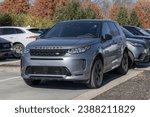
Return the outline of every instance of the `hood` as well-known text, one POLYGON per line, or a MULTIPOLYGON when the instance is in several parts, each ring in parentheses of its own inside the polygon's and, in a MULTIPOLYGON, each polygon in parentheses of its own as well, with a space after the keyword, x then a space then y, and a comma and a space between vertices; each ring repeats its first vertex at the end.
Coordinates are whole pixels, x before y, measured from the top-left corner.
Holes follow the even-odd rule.
POLYGON ((131 41, 131 43, 141 44, 145 47, 148 47, 148 49, 150 45, 149 41, 140 39, 126 38, 128 47, 129 47, 131 41))
POLYGON ((2 38, 0 38, 0 43, 11 43, 11 42, 6 40, 2 38))
POLYGON ((134 36, 129 38, 138 39, 150 40, 150 36, 134 36))
POLYGON ((41 46, 52 46, 52 47, 56 46, 61 47, 59 46, 64 47, 68 47, 68 48, 72 47, 70 48, 74 47, 78 47, 90 45, 97 43, 98 43, 99 39, 97 38, 83 38, 85 39, 78 38, 80 39, 76 38, 66 38, 68 39, 64 38, 52 38, 48 39, 40 39, 33 42, 27 45, 27 48, 29 48, 41 46))
POLYGON ((136 39, 130 38, 126 38, 127 42, 131 42, 144 44, 146 43, 146 41, 142 39, 136 39))

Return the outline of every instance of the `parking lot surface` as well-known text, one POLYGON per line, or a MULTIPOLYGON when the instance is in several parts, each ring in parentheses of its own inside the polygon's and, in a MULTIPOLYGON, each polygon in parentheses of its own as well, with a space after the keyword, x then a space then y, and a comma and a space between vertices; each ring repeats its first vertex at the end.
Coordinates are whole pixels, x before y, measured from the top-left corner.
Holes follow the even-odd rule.
POLYGON ((22 79, 20 75, 20 61, 18 60, 8 60, 6 61, 0 62, 0 99, 3 100, 12 99, 10 100, 15 100, 17 99, 22 100, 26 99, 27 100, 77 100, 83 99, 81 100, 88 99, 150 99, 150 93, 148 89, 150 88, 150 82, 149 73, 150 67, 149 63, 147 64, 143 64, 137 66, 139 67, 130 70, 128 74, 124 76, 120 76, 114 72, 116 71, 108 73, 104 75, 104 82, 102 87, 98 89, 88 89, 84 84, 68 82, 44 81, 38 86, 36 87, 31 87, 26 85, 22 79))

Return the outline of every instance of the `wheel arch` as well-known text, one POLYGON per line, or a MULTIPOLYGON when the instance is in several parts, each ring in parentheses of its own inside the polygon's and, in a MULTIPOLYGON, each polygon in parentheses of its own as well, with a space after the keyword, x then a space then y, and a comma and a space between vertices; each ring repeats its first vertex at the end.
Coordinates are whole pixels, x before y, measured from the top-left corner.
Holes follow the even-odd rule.
POLYGON ((24 46, 21 42, 15 42, 14 41, 13 46, 17 44, 20 44, 24 46))

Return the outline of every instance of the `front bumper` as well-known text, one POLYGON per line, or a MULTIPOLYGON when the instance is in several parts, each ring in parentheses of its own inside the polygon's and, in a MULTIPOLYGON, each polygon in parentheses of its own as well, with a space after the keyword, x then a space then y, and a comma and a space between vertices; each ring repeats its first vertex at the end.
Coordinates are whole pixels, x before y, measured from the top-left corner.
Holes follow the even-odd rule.
POLYGON ((87 56, 86 54, 86 59, 84 54, 79 55, 81 56, 76 55, 61 57, 32 57, 28 55, 23 55, 21 61, 21 76, 25 79, 38 79, 55 80, 59 80, 76 81, 86 81, 90 78, 90 74, 93 58, 89 55, 87 56), (28 68, 32 68, 34 69, 29 71, 31 72, 28 72, 28 68), (67 70, 65 72, 64 68, 65 69, 67 70), (64 69, 62 69, 63 67, 64 69), (35 70, 36 69, 38 70, 35 70))
POLYGON ((149 62, 150 60, 150 49, 137 49, 137 51, 135 57, 135 62, 149 62))

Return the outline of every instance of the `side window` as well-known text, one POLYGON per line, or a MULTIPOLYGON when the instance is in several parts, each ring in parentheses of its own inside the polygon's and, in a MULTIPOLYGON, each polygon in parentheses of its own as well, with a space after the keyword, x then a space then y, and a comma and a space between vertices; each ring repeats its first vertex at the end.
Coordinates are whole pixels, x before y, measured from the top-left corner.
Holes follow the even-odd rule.
POLYGON ((0 35, 3 35, 3 30, 4 29, 0 28, 0 35))
POLYGON ((111 31, 112 36, 115 36, 113 37, 120 35, 119 29, 117 27, 114 23, 110 22, 107 24, 109 24, 111 31))
POLYGON ((23 31, 19 29, 15 29, 16 34, 18 34, 25 33, 23 31))
POLYGON ((11 28, 3 28, 3 35, 16 34, 16 33, 15 29, 11 28))
POLYGON ((105 35, 107 34, 111 34, 110 29, 107 23, 103 23, 102 28, 102 36, 104 40, 105 35))

